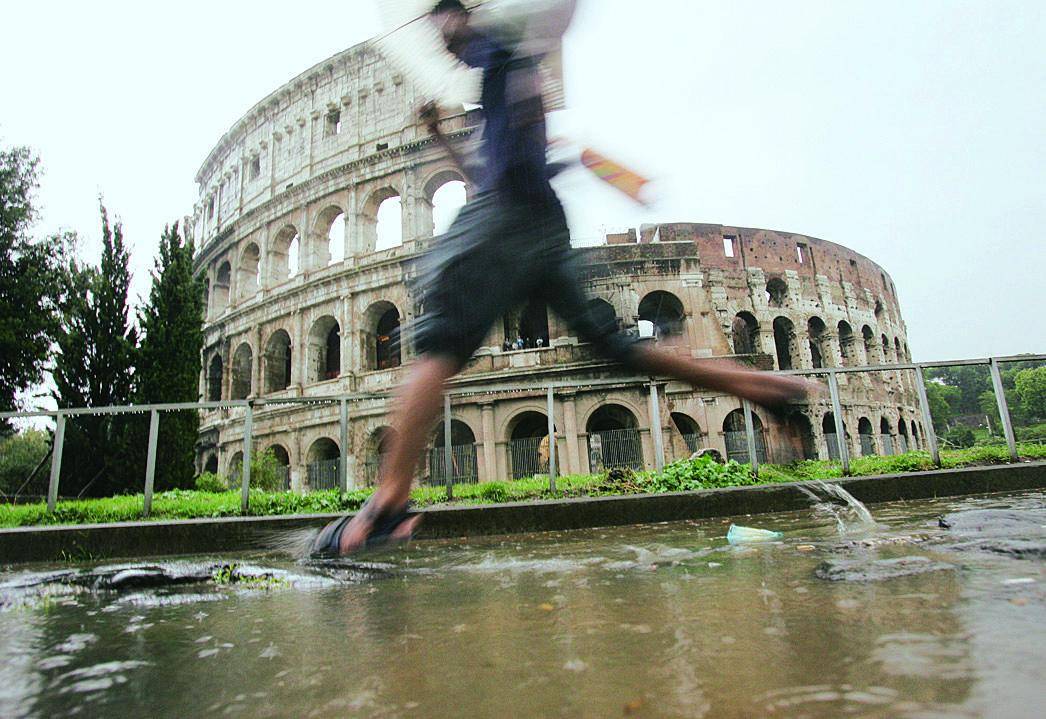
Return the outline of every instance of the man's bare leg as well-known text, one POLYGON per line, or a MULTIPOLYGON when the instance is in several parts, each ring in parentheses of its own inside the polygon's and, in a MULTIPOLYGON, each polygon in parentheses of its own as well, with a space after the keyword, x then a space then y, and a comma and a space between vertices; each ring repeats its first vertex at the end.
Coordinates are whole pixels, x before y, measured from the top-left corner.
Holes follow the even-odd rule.
POLYGON ((772 406, 799 399, 816 390, 818 386, 800 378, 775 375, 749 369, 728 360, 707 359, 697 360, 657 348, 639 346, 633 351, 632 364, 652 375, 671 376, 695 386, 724 392, 766 406, 772 406))
MULTIPOLYGON (((372 500, 377 508, 396 508, 404 506, 409 498, 412 481, 418 461, 427 443, 430 428, 441 408, 444 384, 459 371, 457 363, 451 359, 440 357, 424 357, 414 365, 406 382, 400 389, 392 424, 393 432, 391 447, 381 471, 380 485, 372 500)), ((371 530, 372 523, 370 519, 357 515, 342 534, 340 548, 343 554, 352 552, 363 546, 371 530)), ((420 522, 421 517, 415 517, 401 524, 393 534, 393 540, 408 539, 420 522)))

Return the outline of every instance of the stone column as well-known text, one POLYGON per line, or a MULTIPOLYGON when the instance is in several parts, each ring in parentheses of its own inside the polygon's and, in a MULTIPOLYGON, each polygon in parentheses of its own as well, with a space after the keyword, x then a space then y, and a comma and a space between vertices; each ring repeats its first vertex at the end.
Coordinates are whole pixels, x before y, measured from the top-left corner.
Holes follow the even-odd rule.
POLYGON ((579 474, 583 472, 580 460, 581 456, 579 443, 576 408, 576 393, 568 393, 560 391, 560 395, 564 419, 564 429, 563 436, 565 440, 566 472, 573 474, 579 474))
POLYGON ((493 481, 498 479, 498 474, 496 450, 496 442, 494 422, 494 404, 491 402, 481 403, 482 422, 481 433, 483 469, 480 475, 480 482, 493 481))

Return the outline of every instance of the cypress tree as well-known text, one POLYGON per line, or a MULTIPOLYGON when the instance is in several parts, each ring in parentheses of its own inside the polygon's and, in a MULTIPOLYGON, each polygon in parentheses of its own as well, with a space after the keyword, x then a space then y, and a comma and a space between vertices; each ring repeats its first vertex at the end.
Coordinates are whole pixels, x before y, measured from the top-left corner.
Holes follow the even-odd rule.
MULTIPOLYGON (((63 309, 63 331, 57 342, 59 351, 54 374, 56 397, 60 407, 99 407, 128 404, 131 398, 134 355, 137 344, 137 332, 130 322, 128 301, 130 281, 129 258, 124 242, 122 224, 111 225, 105 207, 101 206, 103 252, 99 268, 81 266, 76 260, 70 261, 68 274, 69 290, 63 309)), ((72 417, 67 425, 61 492, 65 496, 75 495, 102 496, 140 488, 142 479, 137 467, 128 466, 128 439, 132 419, 127 416, 72 417)))
MULTIPOLYGON (((183 238, 176 223, 165 228, 160 241, 148 302, 137 315, 142 338, 137 356, 134 393, 135 403, 142 404, 194 402, 199 400, 199 379, 202 365, 203 329, 203 282, 193 275, 194 246, 191 238, 183 238)), ((155 486, 157 490, 190 487, 195 475, 195 446, 198 436, 199 414, 195 411, 161 413, 156 466, 155 486)), ((144 435, 133 442, 137 450, 146 451, 148 436, 144 435)))

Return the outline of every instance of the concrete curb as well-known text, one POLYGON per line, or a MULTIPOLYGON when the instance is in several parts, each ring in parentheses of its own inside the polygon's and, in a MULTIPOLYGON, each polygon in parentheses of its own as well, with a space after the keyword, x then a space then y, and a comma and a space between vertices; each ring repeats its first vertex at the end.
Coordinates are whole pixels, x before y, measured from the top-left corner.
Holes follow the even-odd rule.
MULTIPOLYGON (((792 483, 669 494, 567 499, 493 505, 426 509, 421 538, 450 538, 563 530, 791 511, 809 507, 809 500, 792 483)), ((88 559, 132 558, 249 551, 267 548, 279 533, 318 528, 337 515, 303 515, 295 516, 232 518, 13 529, 0 530, 0 564, 88 559)), ((1019 491, 1046 487, 1046 462, 982 467, 834 480, 858 499, 869 504, 901 500, 1019 491)))

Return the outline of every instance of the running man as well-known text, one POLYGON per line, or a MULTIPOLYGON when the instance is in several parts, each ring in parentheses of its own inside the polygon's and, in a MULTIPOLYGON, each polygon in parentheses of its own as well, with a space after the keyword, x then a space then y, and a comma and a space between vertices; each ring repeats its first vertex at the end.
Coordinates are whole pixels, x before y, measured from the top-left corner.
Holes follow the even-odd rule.
POLYGON ((482 111, 485 122, 477 167, 468 165, 440 130, 438 113, 431 104, 422 109, 422 119, 476 188, 475 198, 469 200, 429 258, 423 277, 425 314, 418 323, 416 342, 420 357, 399 392, 391 423, 394 430, 378 490, 358 514, 332 522, 320 533, 313 546, 315 555, 342 556, 367 547, 410 539, 422 518, 407 511, 411 483, 430 430, 440 411, 445 383, 462 370, 502 314, 537 297, 545 301, 583 341, 591 343, 605 356, 640 374, 673 377, 700 387, 732 394, 762 405, 778 405, 805 396, 807 384, 801 380, 752 371, 725 360, 694 360, 639 342, 608 324, 601 324, 590 314, 572 253, 565 214, 550 183, 552 172, 546 160, 547 140, 538 58, 517 56, 509 46, 478 26, 460 0, 440 0, 430 13, 449 51, 468 66, 482 70, 482 111))

